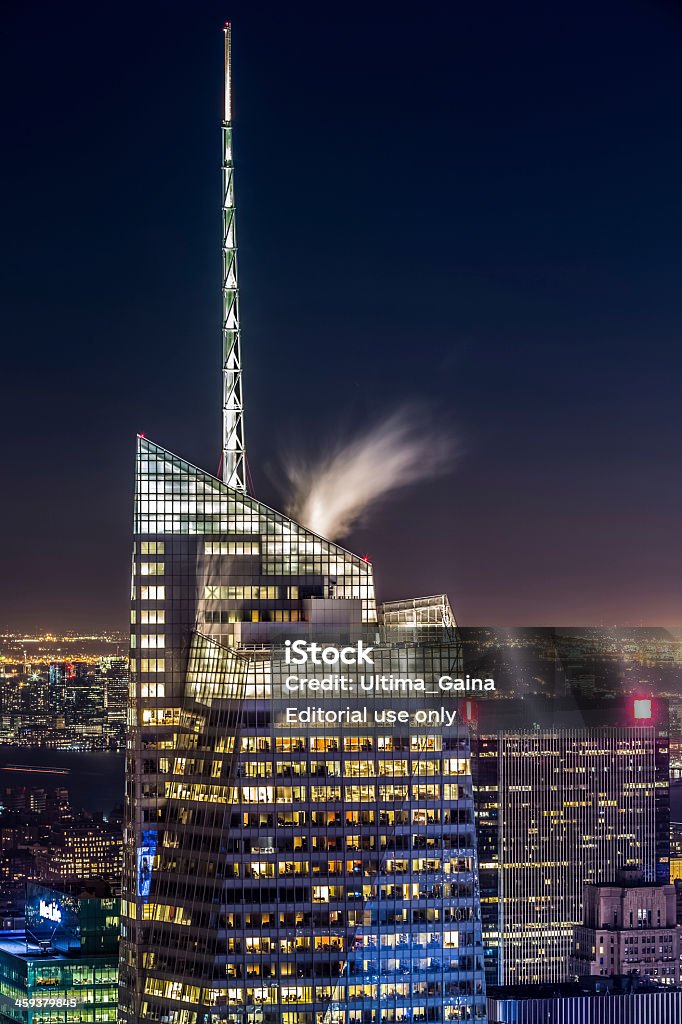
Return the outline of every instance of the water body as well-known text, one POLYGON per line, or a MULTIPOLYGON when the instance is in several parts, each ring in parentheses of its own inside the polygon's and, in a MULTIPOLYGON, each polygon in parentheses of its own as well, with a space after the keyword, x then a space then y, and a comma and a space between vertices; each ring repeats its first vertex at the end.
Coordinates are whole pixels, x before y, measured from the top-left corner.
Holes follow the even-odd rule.
POLYGON ((37 748, 18 747, 0 744, 0 794, 8 787, 21 787, 50 789, 65 787, 69 792, 71 805, 75 808, 108 814, 114 807, 122 805, 124 793, 124 754, 108 752, 76 752, 37 748), (25 766, 29 767, 67 769, 67 774, 25 770, 7 770, 9 766, 25 766))

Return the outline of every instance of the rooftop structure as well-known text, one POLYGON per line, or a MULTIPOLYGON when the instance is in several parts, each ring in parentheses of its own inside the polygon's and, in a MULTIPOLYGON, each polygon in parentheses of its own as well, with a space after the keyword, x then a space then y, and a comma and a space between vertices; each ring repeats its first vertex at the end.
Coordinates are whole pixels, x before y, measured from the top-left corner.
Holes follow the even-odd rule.
POLYGON ((119 902, 110 893, 79 887, 75 889, 48 887, 30 883, 27 895, 25 928, 0 933, 0 1014, 3 1020, 28 1024, 49 1021, 53 1024, 76 1020, 82 1024, 116 1021, 119 902))
POLYGON ((681 980, 680 952, 682 941, 682 929, 678 924, 675 886, 644 882, 640 876, 625 873, 612 884, 585 886, 583 924, 575 928, 575 946, 572 971, 577 976, 589 975, 600 976, 632 974, 665 984, 679 984, 681 980))
POLYGON ((487 1002, 489 1024, 584 1024, 641 1024, 645 1021, 660 1024, 675 1024, 682 1016, 682 989, 659 985, 648 980, 629 976, 600 979, 586 979, 579 983, 527 985, 490 989, 487 1002))

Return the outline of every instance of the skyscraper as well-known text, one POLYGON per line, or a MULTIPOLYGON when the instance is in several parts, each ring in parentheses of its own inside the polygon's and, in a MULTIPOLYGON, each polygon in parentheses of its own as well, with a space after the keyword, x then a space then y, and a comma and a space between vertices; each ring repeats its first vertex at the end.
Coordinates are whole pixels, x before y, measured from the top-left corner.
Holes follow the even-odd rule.
POLYGON ((500 879, 502 984, 566 980, 575 924, 582 920, 582 883, 609 879, 619 867, 640 867, 649 882, 655 878, 654 755, 655 740, 652 728, 589 730, 502 736, 500 740, 500 806, 501 810, 500 879))
POLYGON ((227 1019, 242 1024, 366 1024, 378 1022, 485 1020, 485 1001, 469 739, 436 682, 460 666, 460 648, 449 603, 444 596, 407 602, 376 608, 372 564, 260 503, 247 493, 237 303, 230 107, 230 26, 225 29, 224 214, 224 416, 222 481, 189 464, 143 437, 138 437, 131 619, 131 684, 128 739, 120 1008, 123 1021, 190 1024, 227 1019), (296 639, 324 650, 324 664, 296 669, 286 660, 296 639), (340 675, 328 666, 343 656, 340 675))
POLYGON ((532 700, 479 705, 478 732, 473 740, 475 793, 487 983, 506 985, 564 981, 571 976, 573 929, 582 922, 584 885, 610 881, 622 869, 638 869, 648 883, 658 880, 662 845, 661 828, 669 821, 667 810, 658 818, 663 793, 662 778, 667 756, 664 701, 647 720, 633 718, 631 701, 578 706, 571 700, 532 700))

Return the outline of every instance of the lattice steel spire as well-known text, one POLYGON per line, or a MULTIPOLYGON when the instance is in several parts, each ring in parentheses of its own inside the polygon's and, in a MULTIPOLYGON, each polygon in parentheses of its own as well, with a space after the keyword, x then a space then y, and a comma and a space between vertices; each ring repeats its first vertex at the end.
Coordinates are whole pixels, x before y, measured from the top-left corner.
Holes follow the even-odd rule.
POLYGON ((223 232, 222 253, 223 275, 222 289, 223 299, 223 413, 222 478, 225 483, 246 492, 246 476, 239 315, 232 146, 231 49, 231 26, 229 22, 224 26, 224 110, 222 126, 223 152, 223 232))

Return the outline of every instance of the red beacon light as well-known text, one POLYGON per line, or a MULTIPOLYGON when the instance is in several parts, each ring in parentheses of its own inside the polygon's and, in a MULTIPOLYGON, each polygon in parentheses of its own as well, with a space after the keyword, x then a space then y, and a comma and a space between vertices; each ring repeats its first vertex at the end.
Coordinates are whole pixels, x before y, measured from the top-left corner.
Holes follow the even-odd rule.
POLYGON ((468 723, 475 723, 478 718, 477 708, 473 701, 468 700, 464 702, 461 714, 463 720, 468 723))
POLYGON ((652 701, 650 698, 635 698, 633 702, 633 717, 637 720, 651 720, 653 716, 652 701))
POLYGON ((363 554, 361 557, 363 561, 371 565, 369 556, 367 554, 363 554))

